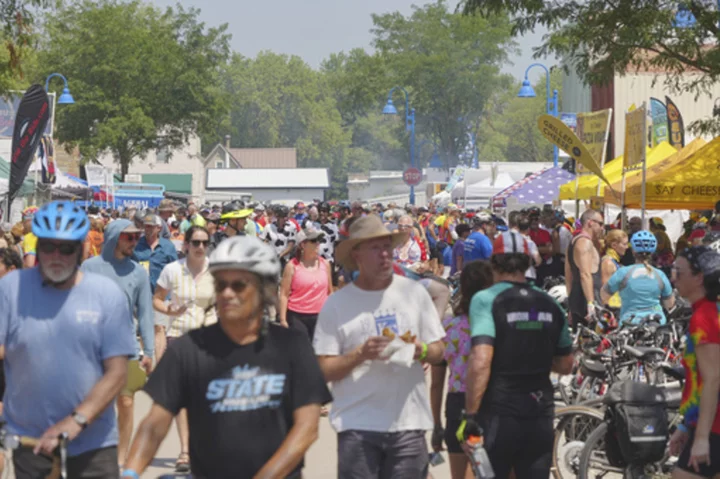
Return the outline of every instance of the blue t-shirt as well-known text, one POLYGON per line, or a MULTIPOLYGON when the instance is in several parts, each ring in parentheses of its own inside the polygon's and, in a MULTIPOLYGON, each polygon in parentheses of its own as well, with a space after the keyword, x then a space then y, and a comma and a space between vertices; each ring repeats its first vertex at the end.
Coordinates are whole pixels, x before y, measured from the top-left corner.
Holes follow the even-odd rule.
POLYGON ((178 258, 176 249, 173 243, 168 240, 163 238, 159 238, 159 242, 155 249, 151 249, 144 235, 138 242, 135 248, 132 259, 145 267, 149 275, 152 292, 154 293, 159 276, 165 266, 177 260, 178 258))
POLYGON ((464 240, 459 238, 455 243, 452 250, 452 262, 450 271, 450 275, 457 273, 457 257, 464 257, 464 252, 465 244, 464 240))
POLYGON ((671 297, 673 293, 670 283, 666 275, 659 269, 652 267, 649 273, 644 265, 637 264, 619 268, 608 281, 605 287, 607 293, 613 294, 618 291, 622 302, 620 316, 621 323, 630 321, 630 316, 635 315, 630 323, 636 324, 649 315, 658 314, 662 317, 661 324, 665 324, 666 320, 660 301, 671 297), (627 275, 627 283, 624 288, 620 288, 627 275))
POLYGON ((492 242, 483 232, 477 231, 473 231, 465 241, 464 258, 464 264, 476 260, 488 260, 492 254, 492 242))
MULTIPOLYGON (((68 290, 60 290, 43 284, 39 268, 11 272, 0 281, 0 344, 6 345, 4 368, 6 379, 3 415, 11 432, 38 438, 50 427, 71 414, 84 400, 104 374, 103 360, 120 356, 132 357, 135 352, 135 340, 127 298, 114 281, 100 275, 85 272, 79 284, 68 290)), ((68 445, 69 455, 75 456, 91 450, 117 445, 118 436, 115 412, 112 402, 97 418, 68 445)))

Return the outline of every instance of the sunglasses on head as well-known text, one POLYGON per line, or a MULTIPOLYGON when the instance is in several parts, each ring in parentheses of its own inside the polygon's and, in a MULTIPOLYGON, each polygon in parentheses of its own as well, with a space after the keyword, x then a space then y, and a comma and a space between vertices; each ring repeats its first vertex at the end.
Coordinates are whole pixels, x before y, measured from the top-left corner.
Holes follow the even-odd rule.
POLYGON ((192 246, 197 248, 198 247, 202 246, 207 247, 209 244, 209 240, 191 240, 190 242, 192 246))
POLYGON ((225 291, 229 287, 236 293, 240 293, 246 288, 248 283, 243 281, 235 281, 231 282, 219 280, 215 280, 215 293, 219 294, 225 291))
POLYGON ((140 233, 121 233, 121 237, 128 241, 137 241, 140 239, 141 235, 140 233))
POLYGON ((61 255, 67 256, 71 255, 77 252, 78 248, 78 244, 74 243, 67 243, 59 244, 44 242, 37 245, 38 249, 43 253, 47 254, 51 254, 58 250, 61 255))

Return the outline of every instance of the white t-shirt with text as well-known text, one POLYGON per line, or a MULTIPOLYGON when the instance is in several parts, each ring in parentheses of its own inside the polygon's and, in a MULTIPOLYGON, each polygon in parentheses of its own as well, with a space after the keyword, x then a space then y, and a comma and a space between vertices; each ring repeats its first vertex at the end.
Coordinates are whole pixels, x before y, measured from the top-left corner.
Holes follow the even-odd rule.
MULTIPOLYGON (((317 355, 337 356, 345 354, 362 345, 369 337, 381 335, 382 329, 388 327, 400 336, 409 330, 421 341, 428 344, 444 339, 445 332, 428 292, 420 283, 394 274, 392 283, 387 289, 379 291, 365 291, 351 283, 328 298, 319 315, 314 337, 314 348, 317 355)), ((331 424, 336 431, 359 430, 385 432, 432 429, 433 423, 425 377, 421 363, 416 362, 409 368, 379 360, 364 362, 343 379, 332 383, 334 400, 330 417, 331 424)))

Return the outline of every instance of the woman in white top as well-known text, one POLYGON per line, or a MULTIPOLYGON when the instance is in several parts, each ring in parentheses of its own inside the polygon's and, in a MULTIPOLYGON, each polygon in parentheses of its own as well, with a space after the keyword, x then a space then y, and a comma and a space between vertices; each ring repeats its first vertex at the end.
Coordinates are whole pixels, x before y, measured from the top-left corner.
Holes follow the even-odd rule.
POLYGON ((398 231, 403 232, 410 233, 406 242, 395 248, 393 254, 393 260, 401 265, 411 269, 416 272, 423 272, 428 269, 426 263, 422 261, 422 250, 415 235, 413 225, 413 221, 411 217, 407 215, 403 215, 398 220, 398 231))
MULTIPOLYGON (((169 264, 163 269, 158 280, 153 300, 155 310, 170 317, 169 327, 166 333, 164 326, 156 325, 156 356, 159 361, 168 343, 194 329, 217 322, 215 311, 215 292, 213 278, 209 271, 209 262, 206 255, 209 242, 209 233, 204 227, 192 226, 186 232, 183 246, 184 258, 169 264), (169 293, 172 300, 166 302, 169 293)), ((190 472, 189 457, 189 429, 186 410, 182 410, 177 417, 177 424, 181 447, 181 452, 176 463, 176 473, 190 472)))

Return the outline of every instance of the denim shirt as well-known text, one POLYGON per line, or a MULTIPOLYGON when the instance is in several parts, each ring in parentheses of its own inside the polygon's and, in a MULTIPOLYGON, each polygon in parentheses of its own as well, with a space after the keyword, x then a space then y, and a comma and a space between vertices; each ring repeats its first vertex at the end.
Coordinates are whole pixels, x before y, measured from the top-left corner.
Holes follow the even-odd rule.
POLYGON ((165 266, 177 260, 178 258, 175 246, 172 242, 164 238, 159 238, 158 243, 153 251, 143 235, 138 242, 134 251, 132 260, 133 259, 148 270, 152 292, 154 294, 157 282, 161 272, 165 266))

